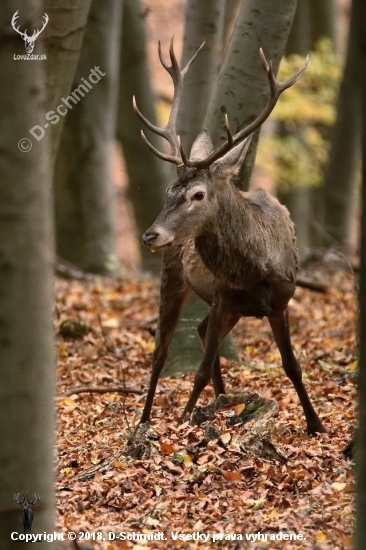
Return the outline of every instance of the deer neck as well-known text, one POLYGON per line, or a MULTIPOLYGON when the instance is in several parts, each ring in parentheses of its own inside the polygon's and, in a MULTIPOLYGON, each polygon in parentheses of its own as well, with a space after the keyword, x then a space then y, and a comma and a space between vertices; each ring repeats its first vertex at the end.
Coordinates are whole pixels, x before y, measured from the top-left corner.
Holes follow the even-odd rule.
POLYGON ((248 236, 250 232, 246 231, 250 224, 251 213, 248 207, 247 202, 240 192, 232 185, 232 184, 228 184, 224 190, 221 190, 216 194, 211 216, 207 222, 203 231, 195 240, 196 249, 205 265, 209 269, 214 273, 225 271, 232 263, 234 258, 238 259, 247 255, 248 247, 248 236))

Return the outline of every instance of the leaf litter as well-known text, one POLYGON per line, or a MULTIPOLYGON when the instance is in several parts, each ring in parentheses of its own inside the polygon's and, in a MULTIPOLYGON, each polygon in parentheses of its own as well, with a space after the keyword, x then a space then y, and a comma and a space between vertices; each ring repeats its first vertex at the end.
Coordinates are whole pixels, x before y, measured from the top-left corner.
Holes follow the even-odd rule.
MULTIPOLYGON (((168 538, 167 548, 219 548, 348 550, 352 548, 354 496, 353 465, 340 452, 355 433, 355 417, 357 356, 355 336, 357 319, 353 276, 346 273, 321 271, 318 275, 330 285, 325 295, 298 288, 290 304, 293 346, 303 368, 305 384, 328 433, 311 437, 306 434, 302 410, 294 390, 282 370, 279 355, 266 320, 242 319, 234 330, 234 338, 240 360, 238 364, 221 359, 223 373, 229 393, 252 392, 277 401, 280 410, 272 434, 273 444, 288 459, 283 463, 243 453, 239 444, 245 427, 227 424, 230 414, 245 414, 245 405, 240 403, 231 408, 217 412, 212 423, 222 435, 201 445, 205 437, 204 426, 177 425, 192 387, 193 373, 179 378, 168 377, 159 381, 152 412, 150 444, 154 450, 149 458, 129 457, 125 460, 115 458, 130 439, 141 415, 150 375, 154 338, 147 320, 154 318, 158 310, 158 282, 148 279, 115 281, 99 278, 84 281, 56 280, 55 317, 58 359, 57 376, 57 526, 60 531, 153 533, 163 531, 168 538), (212 541, 208 542, 171 540, 169 533, 186 532, 247 534, 252 533, 302 533, 306 540, 273 542, 212 541), (75 339, 64 337, 60 328, 70 319, 79 321, 90 329, 75 339), (82 481, 82 472, 93 466, 97 469, 90 479, 82 481), (105 393, 88 392, 72 394, 80 387, 102 389, 105 393), (130 388, 144 393, 127 393, 130 388)), ((100 550, 162 548, 162 541, 97 541, 87 541, 91 547, 100 550)), ((211 384, 200 397, 199 406, 206 406, 215 398, 211 384)))

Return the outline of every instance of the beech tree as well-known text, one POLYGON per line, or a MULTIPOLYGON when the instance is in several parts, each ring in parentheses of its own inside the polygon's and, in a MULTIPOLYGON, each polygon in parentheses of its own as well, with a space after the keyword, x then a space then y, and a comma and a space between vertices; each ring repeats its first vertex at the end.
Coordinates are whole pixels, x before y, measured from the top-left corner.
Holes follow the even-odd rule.
MULTIPOLYGON (((265 104, 268 96, 268 82, 260 60, 259 50, 261 46, 267 58, 271 60, 276 75, 283 54, 296 8, 297 0, 285 0, 280 3, 270 2, 263 0, 248 0, 242 3, 219 76, 217 87, 210 103, 204 125, 208 129, 216 146, 227 138, 224 123, 224 114, 227 112, 233 133, 237 132, 254 120, 265 104)), ((236 181, 240 188, 244 189, 248 187, 251 174, 254 165, 256 146, 258 140, 259 132, 255 132, 240 176, 236 181)))
MULTIPOLYGON (((42 35, 44 41, 47 58, 46 69, 46 77, 47 111, 57 111, 61 98, 67 96, 70 92, 79 57, 90 7, 91 0, 64 0, 62 5, 56 0, 44 0, 44 10, 49 18, 48 23, 42 35)), ((53 164, 55 160, 64 121, 64 115, 60 115, 56 123, 54 117, 49 125, 47 132, 51 134, 51 159, 53 164)), ((42 132, 37 128, 36 134, 41 136, 42 132)))
POLYGON ((115 127, 119 57, 119 45, 121 6, 120 0, 111 0, 104 2, 93 0, 91 6, 79 60, 72 88, 76 90, 62 102, 68 109, 56 161, 54 177, 56 240, 57 254, 87 271, 102 273, 113 272, 117 267, 115 252, 115 230, 113 210, 113 191, 111 175, 111 161, 115 127))
MULTIPOLYGON (((131 200, 135 216, 141 257, 143 269, 158 272, 160 268, 160 258, 153 254, 142 244, 141 236, 144 232, 154 221, 162 208, 164 200, 164 186, 166 182, 166 168, 162 162, 151 153, 141 139, 141 124, 133 111, 132 99, 135 95, 139 109, 152 123, 156 125, 156 117, 153 94, 147 61, 145 28, 139 0, 124 0, 123 9, 123 19, 120 64, 120 75, 118 100, 117 139, 121 142, 129 180, 128 193, 131 200)), ((150 141, 158 150, 163 148, 161 138, 147 130, 150 141)))
POLYGON ((324 240, 324 245, 329 247, 337 244, 349 251, 351 224, 354 213, 354 201, 356 193, 356 182, 359 166, 361 142, 361 133, 362 121, 360 116, 361 104, 360 71, 358 54, 357 33, 357 23, 354 10, 351 13, 347 53, 343 75, 338 97, 336 122, 334 127, 328 163, 325 171, 324 184, 324 227, 327 236, 324 240))
MULTIPOLYGON (((29 548, 27 542, 11 540, 11 532, 22 534, 22 508, 14 500, 14 493, 25 492, 36 493, 42 498, 34 510, 33 533, 54 532, 54 365, 52 311, 52 279, 53 257, 50 150, 49 135, 31 144, 29 131, 34 125, 45 124, 45 61, 15 61, 12 56, 25 54, 24 41, 12 30, 10 23, 13 15, 19 8, 21 21, 26 21, 28 33, 40 28, 44 11, 42 1, 36 0, 20 4, 14 0, 3 0, 0 11, 0 60, 4 85, 0 92, 0 147, 2 152, 0 160, 0 374, 1 378, 0 451, 0 547, 5 550, 29 548)), ((55 548, 55 543, 43 541, 32 545, 37 550, 55 548)), ((34 53, 43 54, 41 35, 37 40, 34 53)))
POLYGON ((366 498, 366 40, 366 5, 363 0, 353 0, 351 17, 353 22, 352 32, 355 33, 361 93, 362 93, 362 158, 363 162, 362 173, 362 212, 361 235, 361 264, 359 297, 360 315, 360 353, 358 383, 359 401, 359 426, 356 445, 356 485, 357 489, 356 502, 356 519, 355 550, 363 550, 366 538, 366 524, 365 520, 366 498))

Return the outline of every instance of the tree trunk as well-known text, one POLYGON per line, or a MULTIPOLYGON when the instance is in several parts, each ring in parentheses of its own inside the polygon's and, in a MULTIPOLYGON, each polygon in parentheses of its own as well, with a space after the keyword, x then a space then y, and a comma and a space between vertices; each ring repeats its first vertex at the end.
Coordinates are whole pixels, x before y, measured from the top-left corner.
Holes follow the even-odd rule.
MULTIPOLYGON (((298 4, 286 49, 286 55, 297 54, 306 56, 320 38, 326 37, 335 42, 335 9, 334 0, 325 0, 321 2, 314 0, 302 0, 298 4)), ((323 192, 319 189, 311 189, 302 186, 300 181, 299 186, 285 193, 278 194, 281 202, 287 206, 295 224, 297 239, 297 244, 301 255, 305 255, 321 240, 318 232, 318 228, 315 224, 319 224, 323 216, 323 192)))
MULTIPOLYGON (((4 85, 0 91, 0 147, 1 151, 0 168, 0 371, 1 375, 0 454, 0 546, 2 550, 27 549, 28 543, 11 540, 11 532, 22 534, 22 507, 13 500, 14 493, 29 491, 29 496, 35 492, 42 498, 34 508, 33 533, 54 532, 54 358, 51 320, 53 251, 52 246, 51 180, 49 158, 49 135, 32 145, 24 139, 32 127, 44 120, 45 77, 46 63, 42 61, 15 61, 12 56, 25 54, 24 42, 10 27, 11 18, 18 9, 22 28, 26 22, 29 35, 42 24, 43 6, 40 0, 20 4, 14 0, 4 0, 0 14, 0 61, 4 85)), ((55 544, 43 540, 32 545, 37 550, 55 548, 55 544)), ((43 54, 41 36, 36 42, 34 54, 43 54)))
POLYGON ((302 55, 309 52, 316 44, 318 40, 325 37, 330 39, 334 45, 336 41, 335 24, 335 0, 322 0, 320 3, 319 0, 303 0, 298 3, 293 23, 288 40, 286 48, 286 56, 295 53, 302 55))
POLYGON ((119 41, 121 4, 119 0, 100 2, 93 0, 91 7, 81 53, 73 86, 75 96, 69 95, 63 102, 68 111, 58 153, 54 180, 57 254, 67 260, 87 271, 99 273, 112 273, 118 266, 115 254, 115 231, 113 209, 113 190, 111 174, 111 159, 115 128, 118 73, 119 41))
POLYGON ((335 47, 336 45, 336 0, 322 0, 320 3, 319 0, 310 0, 311 35, 311 44, 315 46, 319 39, 326 37, 330 39, 335 47))
MULTIPOLYGON (((282 57, 296 8, 296 0, 285 0, 280 3, 263 0, 248 0, 242 4, 220 73, 216 92, 210 104, 204 125, 208 128, 216 145, 225 140, 224 115, 227 111, 232 130, 236 132, 254 120, 263 108, 268 98, 268 81, 259 56, 259 48, 262 47, 267 59, 272 61, 276 75, 282 57)), ((257 136, 255 136, 246 157, 246 161, 237 185, 244 190, 248 187, 255 159, 257 136)))
MULTIPOLYGON (((44 40, 47 57, 46 68, 47 111, 57 111, 57 107, 61 104, 61 99, 69 94, 72 84, 80 55, 81 46, 90 8, 91 0, 64 0, 61 7, 59 0, 44 0, 44 9, 49 17, 49 21, 44 31, 44 40)), ((57 121, 55 117, 49 125, 51 136, 51 145, 52 167, 56 158, 65 117, 61 115, 57 121)), ((38 129, 37 134, 41 136, 42 132, 38 129)))
MULTIPOLYGON (((152 255, 150 251, 142 245, 140 237, 152 224, 163 207, 164 190, 166 183, 166 170, 162 161, 155 156, 146 146, 141 139, 141 123, 135 114, 132 107, 132 97, 135 96, 140 111, 155 125, 156 119, 153 94, 151 87, 146 52, 146 41, 144 24, 139 0, 124 0, 122 40, 120 63, 120 79, 118 109, 117 138, 122 144, 129 180, 129 194, 134 210, 139 241, 143 269, 155 272, 160 269, 161 260, 159 255, 152 255)), ((164 149, 161 138, 143 129, 154 146, 160 150, 164 149)))
POLYGON ((362 172, 362 211, 361 238, 361 263, 359 301, 360 317, 360 356, 358 382, 359 404, 359 428, 356 443, 356 486, 357 490, 356 501, 356 519, 355 550, 363 550, 365 546, 366 532, 365 512, 366 506, 366 39, 366 6, 364 0, 353 0, 351 18, 352 41, 355 38, 358 56, 357 61, 359 71, 360 85, 362 96, 362 131, 363 135, 362 146, 363 165, 362 172))
POLYGON ((310 4, 311 0, 303 0, 297 3, 297 7, 295 13, 293 22, 285 49, 285 57, 294 53, 302 55, 306 54, 310 51, 312 43, 311 42, 311 15, 310 4))
POLYGON ((358 62, 357 39, 355 30, 357 23, 353 15, 350 24, 348 48, 343 77, 339 93, 336 122, 334 127, 328 164, 325 171, 324 189, 325 201, 324 228, 330 238, 324 239, 324 245, 328 247, 337 244, 348 250, 350 245, 351 235, 350 236, 352 218, 354 211, 354 201, 356 189, 355 185, 360 155, 361 127, 362 123, 360 115, 361 107, 360 70, 358 62))
POLYGON ((202 43, 206 42, 204 47, 184 78, 184 88, 177 123, 178 133, 185 149, 188 153, 196 137, 202 129, 208 105, 215 87, 222 60, 222 47, 225 0, 188 0, 186 8, 186 18, 183 51, 181 67, 185 65, 194 54, 202 43))
POLYGON ((225 0, 224 28, 223 35, 223 52, 225 53, 228 44, 239 12, 242 0, 225 0))
MULTIPOLYGON (((297 241, 297 245, 301 255, 307 254, 311 246, 309 221, 312 217, 311 194, 310 189, 302 186, 299 181, 299 187, 285 192, 278 192, 277 195, 281 203, 285 205, 288 209, 295 226, 297 241)), ((303 0, 298 3, 286 48, 286 55, 298 54, 304 56, 308 54, 312 47, 311 37, 312 35, 312 27, 311 0, 303 0)), ((282 126, 280 129, 282 135, 288 134, 282 126)))

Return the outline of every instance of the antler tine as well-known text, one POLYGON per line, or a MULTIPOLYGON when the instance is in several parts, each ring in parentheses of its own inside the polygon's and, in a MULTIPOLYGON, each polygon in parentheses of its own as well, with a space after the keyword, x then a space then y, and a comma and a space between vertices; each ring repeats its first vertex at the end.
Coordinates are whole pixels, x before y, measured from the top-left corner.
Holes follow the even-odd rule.
POLYGON ((35 493, 28 498, 28 503, 32 505, 34 505, 40 500, 40 496, 39 496, 35 493))
POLYGON ((26 36, 26 30, 23 34, 22 30, 21 32, 18 25, 16 28, 17 20, 19 17, 19 10, 17 10, 14 14, 11 21, 11 24, 15 31, 19 33, 22 37, 26 36))
POLYGON ((188 165, 188 158, 185 152, 180 139, 180 137, 178 134, 178 144, 180 152, 182 158, 183 164, 188 165))
POLYGON ((230 147, 233 145, 233 136, 231 131, 227 114, 225 114, 225 127, 227 134, 227 141, 230 147))
POLYGON ((48 22, 49 18, 47 14, 45 12, 43 16, 44 21, 41 29, 40 30, 36 30, 33 32, 32 39, 34 36, 38 37, 42 32, 46 26, 48 22))
POLYGON ((180 158, 165 154, 161 152, 152 145, 148 140, 145 135, 143 131, 141 129, 141 136, 143 140, 148 147, 153 153, 154 154, 161 159, 178 165, 182 163, 180 158))
POLYGON ((163 137, 165 137, 165 133, 164 128, 161 128, 151 123, 141 112, 138 108, 137 105, 136 100, 134 95, 133 98, 133 109, 136 115, 138 116, 145 126, 153 132, 163 137))
POLYGON ((176 124, 180 102, 183 90, 183 79, 191 64, 195 59, 203 46, 203 43, 195 54, 188 62, 181 72, 178 62, 174 52, 174 37, 172 37, 169 49, 169 53, 171 65, 167 64, 163 56, 160 40, 158 44, 158 52, 160 61, 165 70, 169 73, 172 79, 174 87, 174 92, 173 101, 168 121, 165 127, 161 128, 149 122, 142 114, 137 107, 135 98, 133 98, 133 108, 136 114, 149 130, 165 138, 169 143, 172 149, 172 155, 167 155, 158 151, 147 139, 143 132, 141 134, 144 141, 151 151, 160 158, 178 165, 182 164, 182 159, 180 149, 181 148, 176 130, 176 124))
POLYGON ((286 81, 284 83, 280 83, 278 84, 281 89, 281 92, 290 87, 295 83, 307 68, 308 67, 310 63, 310 59, 308 55, 307 54, 305 61, 305 62, 295 74, 286 81))
POLYGON ((253 122, 233 136, 232 136, 230 128, 228 130, 228 121, 225 117, 225 126, 228 137, 227 141, 211 153, 204 159, 188 161, 187 166, 203 169, 208 168, 214 162, 220 158, 230 150, 234 146, 242 141, 260 127, 262 123, 266 120, 274 108, 282 92, 294 84, 308 66, 310 62, 308 55, 303 65, 293 76, 283 83, 277 81, 273 73, 272 62, 268 63, 261 48, 259 51, 263 66, 266 72, 270 89, 270 96, 266 105, 262 111, 253 122))
POLYGON ((187 72, 189 70, 190 66, 195 60, 204 46, 205 45, 205 41, 204 41, 195 53, 191 59, 187 62, 181 73, 183 77, 187 72))
POLYGON ((14 494, 14 500, 19 504, 23 504, 25 502, 26 498, 24 492, 20 493, 14 494))

